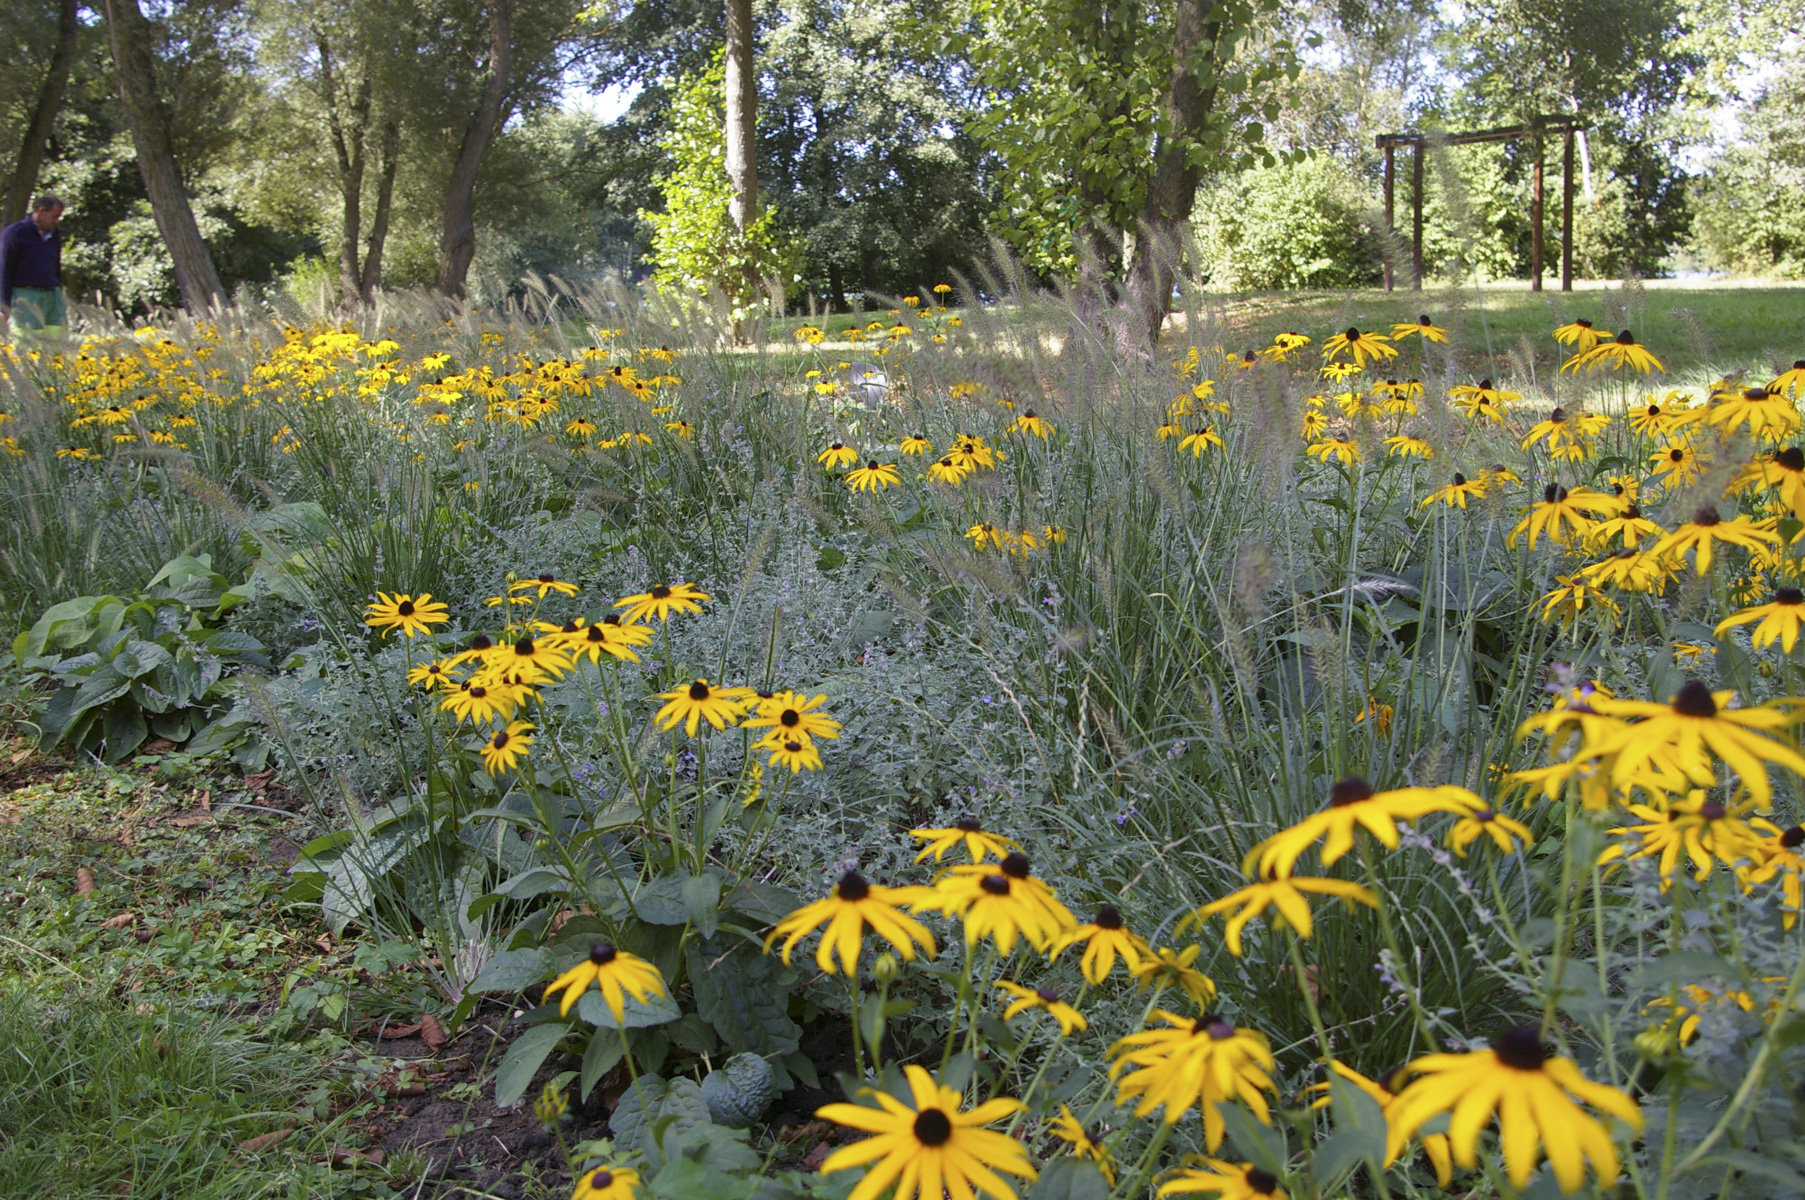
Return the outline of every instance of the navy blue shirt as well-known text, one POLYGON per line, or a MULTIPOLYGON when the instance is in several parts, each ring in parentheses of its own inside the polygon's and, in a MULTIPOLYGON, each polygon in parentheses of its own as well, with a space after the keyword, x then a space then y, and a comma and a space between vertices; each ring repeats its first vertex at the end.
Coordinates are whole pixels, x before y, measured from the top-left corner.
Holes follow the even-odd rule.
POLYGON ((46 236, 29 216, 0 230, 0 305, 11 307, 15 288, 55 289, 61 286, 61 260, 62 240, 60 230, 54 229, 46 236))

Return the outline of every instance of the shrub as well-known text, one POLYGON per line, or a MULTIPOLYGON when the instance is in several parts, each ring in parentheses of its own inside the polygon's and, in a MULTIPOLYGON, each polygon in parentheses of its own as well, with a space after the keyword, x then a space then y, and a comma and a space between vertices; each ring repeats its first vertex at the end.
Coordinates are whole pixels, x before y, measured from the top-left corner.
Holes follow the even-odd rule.
POLYGON ((1298 164, 1253 169, 1221 178, 1202 197, 1196 224, 1200 272, 1218 286, 1236 290, 1331 287, 1372 284, 1380 279, 1380 244, 1371 221, 1372 198, 1340 164, 1326 157, 1315 157, 1298 164))

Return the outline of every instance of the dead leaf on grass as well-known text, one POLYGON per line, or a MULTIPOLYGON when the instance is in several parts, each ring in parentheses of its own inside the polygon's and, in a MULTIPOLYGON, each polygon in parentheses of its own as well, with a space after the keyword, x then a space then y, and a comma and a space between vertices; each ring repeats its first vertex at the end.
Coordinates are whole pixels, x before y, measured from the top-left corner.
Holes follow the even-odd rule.
POLYGON ((372 1148, 355 1150, 341 1147, 334 1147, 329 1154, 329 1163, 334 1166, 343 1166, 364 1163, 380 1166, 385 1158, 384 1151, 379 1148, 372 1148))
POLYGON ((820 1141, 810 1150, 803 1160, 805 1165, 809 1170, 818 1171, 824 1163, 830 1152, 830 1145, 825 1141, 820 1141))
POLYGON ((385 1039, 398 1039, 412 1036, 420 1032, 423 1027, 420 1023, 405 1025, 389 1025, 382 1027, 380 1036, 385 1039))
POLYGON ((92 873, 88 867, 78 867, 76 873, 76 891, 78 895, 88 895, 96 892, 96 884, 92 873))
POLYGON ((197 826, 210 820, 210 814, 202 813, 173 819, 170 823, 173 827, 180 829, 188 829, 197 826))
POLYGON ((428 1047, 435 1050, 446 1043, 448 1036, 438 1019, 433 1014, 424 1014, 421 1018, 419 1029, 422 1039, 428 1047))
POLYGON ((102 922, 101 927, 105 929, 119 929, 134 924, 137 918, 136 914, 128 910, 121 912, 102 922))
POLYGON ((243 1153, 257 1153, 277 1145, 296 1131, 292 1127, 273 1131, 240 1141, 237 1146, 243 1153))

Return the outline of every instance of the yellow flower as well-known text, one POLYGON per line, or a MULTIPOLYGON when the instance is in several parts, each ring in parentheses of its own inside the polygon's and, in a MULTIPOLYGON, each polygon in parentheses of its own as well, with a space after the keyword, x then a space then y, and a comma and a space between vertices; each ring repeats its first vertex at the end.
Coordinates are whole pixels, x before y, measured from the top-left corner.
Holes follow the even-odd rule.
POLYGON ((1279 1179, 1267 1171, 1250 1163, 1235 1164, 1212 1158, 1203 1158, 1208 1170, 1196 1167, 1186 1167, 1178 1170, 1173 1179, 1158 1188, 1158 1196, 1197 1194, 1215 1196, 1219 1200, 1289 1200, 1288 1193, 1281 1188, 1279 1179))
POLYGON ((1546 623, 1558 618, 1565 624, 1572 624, 1588 607, 1614 617, 1621 609, 1606 591, 1592 583, 1566 575, 1557 575, 1555 588, 1544 595, 1545 605, 1540 618, 1546 623))
POLYGON ((1324 342, 1324 358, 1332 360, 1344 356, 1352 360, 1354 366, 1363 368, 1369 360, 1374 362, 1396 358, 1399 352, 1384 335, 1371 332, 1363 332, 1351 326, 1344 332, 1336 334, 1324 342))
POLYGON ((1415 323, 1397 323, 1393 325, 1391 336, 1394 341, 1400 341, 1406 336, 1417 335, 1425 342, 1448 343, 1445 329, 1435 325, 1426 314, 1419 316, 1415 323))
POLYGON ((1528 548, 1533 550, 1543 532, 1556 543, 1564 543, 1575 538, 1585 538, 1595 525, 1588 513, 1615 511, 1620 505, 1616 498, 1581 487, 1570 490, 1551 483, 1545 488, 1542 502, 1531 507, 1507 537, 1506 544, 1513 547, 1524 532, 1528 533, 1528 548))
POLYGON ((1468 480, 1466 476, 1458 472, 1453 475, 1451 483, 1432 492, 1421 501, 1419 507, 1426 508, 1438 503, 1451 507, 1466 508, 1469 498, 1483 497, 1485 493, 1485 483, 1481 480, 1468 480))
POLYGON ((1711 757, 1714 753, 1734 770, 1758 806, 1766 807, 1772 792, 1765 761, 1805 776, 1805 756, 1767 732, 1796 722, 1800 715, 1772 704, 1741 708, 1727 708, 1735 693, 1731 689, 1715 693, 1695 679, 1680 687, 1669 705, 1595 696, 1591 705, 1607 717, 1643 717, 1641 721, 1606 728, 1586 750, 1589 755, 1611 759, 1612 783, 1620 786, 1658 758, 1668 758, 1699 787, 1710 787, 1718 782, 1711 757))
POLYGON ((1664 887, 1678 867, 1682 851, 1690 861, 1700 882, 1710 875, 1716 864, 1758 866, 1762 858, 1762 839, 1742 816, 1754 806, 1751 802, 1731 806, 1709 798, 1701 789, 1670 806, 1630 805, 1628 811, 1644 820, 1642 824, 1613 828, 1611 835, 1625 840, 1599 854, 1598 863, 1656 857, 1664 887), (1628 847, 1633 840, 1639 847, 1632 852, 1628 847))
POLYGON ((673 585, 656 585, 646 593, 632 595, 617 601, 613 607, 628 609, 622 616, 623 623, 638 624, 650 618, 666 620, 672 612, 700 613, 700 603, 710 600, 710 596, 686 582, 673 585))
POLYGON ((1078 927, 1060 937, 1050 948, 1049 959, 1056 959, 1064 950, 1083 942, 1085 949, 1079 962, 1083 977, 1093 985, 1100 985, 1112 969, 1118 955, 1131 975, 1138 969, 1145 957, 1152 957, 1153 951, 1146 941, 1126 928, 1119 912, 1112 904, 1101 905, 1092 922, 1078 927))
POLYGON ((411 639, 417 634, 428 634, 432 625, 449 622, 448 608, 442 603, 431 601, 431 593, 424 593, 417 598, 404 594, 390 594, 378 591, 378 600, 367 607, 365 625, 381 630, 384 638, 391 632, 398 629, 411 639))
POLYGON ((1777 877, 1781 879, 1783 890, 1782 920, 1784 929, 1792 930, 1805 903, 1805 842, 1805 829, 1796 824, 1784 830, 1761 818, 1753 818, 1750 822, 1751 827, 1770 836, 1757 845, 1763 859, 1760 863, 1742 870, 1742 880, 1745 887, 1768 883, 1777 877))
POLYGON ((640 1178, 637 1171, 617 1166, 605 1166, 586 1171, 578 1180, 571 1200, 636 1200, 640 1178))
POLYGON ((1002 981, 997 984, 997 989, 1017 998, 1004 1011, 1004 1021, 1009 1020, 1023 1012, 1033 1009, 1044 1010, 1059 1024, 1062 1036, 1069 1036, 1074 1030, 1081 1031, 1088 1029, 1088 1020, 1074 1007, 1060 1000, 1059 993, 1051 989, 1029 989, 1008 981, 1002 981))
POLYGON ((1321 853, 1322 866, 1329 866, 1354 847, 1356 827, 1363 826, 1390 849, 1399 845, 1398 822, 1409 823, 1434 812, 1470 813, 1486 806, 1473 792, 1456 786, 1408 787, 1376 793, 1365 779, 1355 776, 1339 780, 1331 786, 1329 806, 1263 841, 1249 851, 1242 864, 1243 873, 1252 878, 1270 879, 1288 877, 1297 858, 1320 838, 1326 837, 1321 853))
POLYGON ((1389 456, 1412 457, 1426 460, 1434 456, 1433 447, 1424 439, 1403 435, 1396 435, 1385 439, 1384 443, 1389 456))
POLYGON ((1582 355, 1595 347, 1603 337, 1594 327, 1592 322, 1583 318, 1579 318, 1556 329, 1552 335, 1559 345, 1572 345, 1578 353, 1582 355))
POLYGON ((1641 552, 1626 546, 1610 558, 1581 569, 1577 576, 1588 583, 1603 583, 1633 592, 1659 592, 1673 572, 1669 561, 1651 551, 1641 552))
POLYGON ((1769 603, 1744 609, 1719 623, 1713 633, 1720 637, 1730 628, 1759 621, 1751 636, 1752 645, 1759 650, 1779 641, 1783 652, 1790 655, 1798 639, 1801 623, 1805 621, 1805 594, 1795 587, 1784 587, 1777 590, 1769 603))
POLYGON ((1780 540, 1777 534, 1752 522, 1740 515, 1728 520, 1722 518, 1715 504, 1707 504, 1698 509, 1689 521, 1664 536, 1653 548, 1653 553, 1681 561, 1689 550, 1694 552, 1695 568, 1702 575, 1709 571, 1713 558, 1714 545, 1720 542, 1760 552, 1764 544, 1776 544, 1780 540))
POLYGON ((1780 392, 1757 387, 1740 390, 1733 395, 1713 397, 1717 402, 1706 411, 1703 422, 1721 427, 1726 435, 1741 425, 1745 425, 1754 437, 1776 440, 1800 427, 1800 415, 1793 400, 1780 392))
POLYGON ((1308 446, 1307 452, 1310 456, 1318 458, 1325 463, 1335 459, 1348 467, 1362 460, 1363 455, 1357 442, 1349 439, 1338 439, 1330 438, 1308 446))
POLYGON ((858 461, 857 451, 839 442, 835 442, 817 457, 817 462, 830 470, 837 467, 850 466, 858 461))
POLYGON ((1146 957, 1138 964, 1129 968, 1129 972, 1142 988, 1156 985, 1180 987, 1200 1008, 1207 1008, 1217 995, 1217 989, 1213 980, 1193 966, 1203 950, 1200 945, 1192 945, 1181 951, 1163 947, 1155 951, 1149 950, 1146 957))
POLYGON ((818 749, 807 738, 781 737, 770 735, 756 743, 754 748, 765 750, 769 756, 766 762, 781 767, 787 766, 795 774, 804 769, 821 770, 823 765, 818 749))
POLYGON ((1789 369, 1777 376, 1768 386, 1769 392, 1781 392, 1796 393, 1805 388, 1805 360, 1796 360, 1789 369))
POLYGON ((685 439, 692 439, 694 435, 694 427, 688 422, 681 420, 675 420, 666 423, 663 429, 685 439))
POLYGON ((819 345, 826 340, 826 331, 808 324, 794 330, 794 337, 799 341, 809 345, 819 345))
POLYGON ((952 849, 962 844, 974 863, 980 863, 992 855, 1000 860, 1013 851, 1018 851, 1023 848, 1014 840, 985 831, 975 818, 965 817, 956 821, 953 826, 942 828, 923 828, 910 831, 910 836, 927 843, 914 860, 919 864, 931 856, 937 864, 952 849))
POLYGON ((974 1196, 974 1187, 990 1196, 1014 1198, 1016 1192, 996 1172, 1033 1180, 1037 1175, 1022 1144, 1013 1138, 981 1127, 1023 1110, 1018 1100, 995 1098, 967 1112, 960 1112, 962 1097, 956 1089, 940 1086, 924 1068, 912 1064, 904 1068, 914 1107, 910 1106, 881 1091, 867 1091, 880 1108, 844 1103, 825 1105, 815 1115, 876 1136, 839 1148, 822 1163, 822 1174, 872 1164, 847 1200, 875 1200, 894 1189, 891 1200, 941 1200, 947 1190, 961 1199, 974 1196))
POLYGON ((1216 1106, 1240 1098, 1263 1123, 1270 1124, 1270 1110, 1262 1092, 1275 1090, 1269 1074, 1275 1064, 1265 1037, 1252 1029, 1240 1029, 1225 1018, 1212 1013, 1193 1021, 1161 1009, 1153 1013, 1169 1027, 1130 1034, 1111 1046, 1110 1079, 1119 1079, 1117 1102, 1120 1106, 1138 1097, 1133 1117, 1140 1119, 1163 1107, 1162 1121, 1175 1125, 1193 1105, 1201 1106, 1208 1150, 1213 1151, 1221 1144, 1226 1126, 1216 1106))
POLYGON ((930 441, 925 435, 916 434, 904 437, 900 444, 900 452, 906 456, 920 455, 931 453, 932 446, 930 441))
POLYGON ((526 721, 512 721, 505 729, 496 730, 480 750, 486 771, 493 775, 515 767, 519 759, 525 756, 534 740, 527 732, 535 727, 526 721))
POLYGON ((1068 1106, 1061 1102, 1059 1115, 1046 1125, 1046 1131, 1071 1146, 1074 1157, 1091 1161, 1113 1189, 1116 1180, 1115 1165, 1107 1145, 1093 1137, 1074 1116, 1068 1106))
POLYGON ((1010 428, 1017 432, 1029 433, 1043 440, 1048 439, 1053 431, 1051 424, 1030 409, 1017 416, 1010 428))
MULTIPOLYGON (((1369 1096, 1379 1104, 1383 1113, 1389 1109, 1395 1101, 1394 1094, 1379 1082, 1367 1077, 1336 1060, 1330 1060, 1331 1071, 1369 1096)), ((1443 1134, 1427 1134, 1420 1139, 1435 1172, 1438 1187, 1448 1188, 1452 1177, 1452 1158, 1447 1136, 1443 1134)), ((1332 1085, 1328 1082, 1310 1085, 1305 1091, 1319 1091, 1326 1093, 1309 1105, 1311 1110, 1326 1108, 1332 1103, 1332 1085)))
POLYGON ((602 940, 592 945, 587 955, 546 986, 540 1002, 546 1003, 554 992, 563 991, 560 1014, 566 1016, 592 984, 596 986, 617 1023, 623 1021, 625 996, 629 995, 642 1002, 667 994, 661 974, 654 964, 602 940))
POLYGON ((1313 932, 1312 914, 1303 892, 1339 897, 1350 906, 1357 902, 1377 909, 1379 899, 1368 889, 1347 881, 1325 878, 1282 876, 1258 881, 1197 909, 1180 923, 1180 931, 1191 919, 1201 923, 1212 916, 1238 909, 1226 922, 1224 938, 1232 955, 1242 955, 1241 933, 1246 925, 1271 906, 1300 938, 1309 939, 1313 932))
POLYGON ((1032 876, 1028 858, 1019 852, 1012 852, 997 864, 962 864, 950 868, 912 905, 913 911, 936 910, 949 917, 962 917, 967 942, 974 945, 985 937, 991 937, 1000 953, 1009 954, 1019 939, 1044 952, 1057 937, 1075 927, 1076 921, 1046 884, 1032 876))
POLYGON ((1221 447, 1225 443, 1212 425, 1205 425, 1198 428, 1181 440, 1179 449, 1189 451, 1196 457, 1201 457, 1205 450, 1211 446, 1221 447))
POLYGON ((1615 339, 1601 342, 1589 349, 1576 354, 1563 364, 1561 370, 1577 372, 1582 366, 1588 370, 1603 366, 1618 370, 1626 364, 1645 375, 1651 370, 1664 371, 1663 365, 1646 347, 1636 343, 1630 331, 1623 329, 1615 339))
POLYGON ((598 663, 603 653, 624 661, 640 662, 634 648, 649 645, 653 636, 652 629, 643 625, 623 622, 617 614, 609 614, 595 622, 572 621, 559 628, 558 633, 547 639, 575 660, 587 655, 592 663, 598 663))
POLYGON ((723 689, 711 689, 706 680, 697 679, 690 685, 659 694, 658 698, 666 701, 655 716, 661 729, 668 731, 672 730, 680 723, 684 724, 686 736, 695 736, 701 720, 705 719, 718 732, 742 715, 743 702, 723 689))
POLYGON ((818 709, 826 702, 826 695, 818 695, 811 698, 791 691, 781 691, 759 699, 755 715, 741 724, 743 728, 770 728, 774 737, 800 735, 806 740, 816 738, 834 739, 840 735, 841 725, 828 714, 818 709))
POLYGON ((1447 846, 1462 858, 1466 857, 1469 845, 1483 834, 1490 837, 1500 852, 1507 855, 1515 852, 1518 840, 1524 845, 1532 844, 1534 839, 1529 829, 1519 822, 1487 808, 1481 808, 1465 814, 1451 828, 1447 836, 1447 846))
POLYGON ((895 467, 889 464, 882 464, 873 458, 866 466, 854 469, 845 476, 845 481, 854 492, 866 491, 875 492, 900 482, 900 477, 895 467))
POLYGON ((449 687, 454 681, 448 673, 446 665, 442 660, 419 664, 410 670, 407 677, 409 682, 421 687, 425 691, 431 692, 442 687, 449 687))
POLYGON ((780 956, 788 966, 794 946, 803 937, 826 925, 816 956, 816 963, 824 974, 836 974, 835 954, 847 975, 856 975, 863 930, 867 926, 908 961, 913 961, 917 943, 932 956, 936 949, 932 933, 899 908, 916 901, 924 889, 918 887, 890 888, 869 884, 857 871, 848 871, 828 896, 785 915, 765 939, 766 952, 779 936, 786 939, 780 956))
POLYGON ((972 469, 961 464, 949 455, 941 458, 930 464, 927 470, 927 477, 933 481, 959 486, 972 469))
POLYGON ((1452 1114, 1448 1135, 1456 1164, 1467 1170, 1476 1167, 1479 1135, 1495 1111, 1498 1115, 1501 1145, 1509 1179, 1518 1190, 1525 1186, 1538 1161, 1538 1145, 1544 1148, 1561 1190, 1571 1194, 1583 1184, 1588 1160, 1603 1185, 1616 1180, 1620 1163, 1610 1135, 1603 1123, 1580 1107, 1575 1098, 1612 1115, 1639 1132, 1644 1122, 1635 1101, 1622 1091, 1586 1080, 1571 1059, 1559 1056, 1543 1043, 1536 1025, 1522 1025, 1503 1033, 1492 1048, 1460 1054, 1434 1054, 1416 1060, 1405 1070, 1418 1077, 1402 1090, 1388 1113, 1387 1164, 1394 1161, 1409 1137, 1440 1112, 1452 1114))

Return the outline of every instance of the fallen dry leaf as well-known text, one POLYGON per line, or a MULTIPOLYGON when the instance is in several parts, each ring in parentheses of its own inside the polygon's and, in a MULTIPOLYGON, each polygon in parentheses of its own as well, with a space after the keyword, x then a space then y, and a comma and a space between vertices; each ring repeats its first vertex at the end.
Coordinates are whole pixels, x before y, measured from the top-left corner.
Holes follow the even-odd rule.
POLYGON ((200 795, 197 802, 204 811, 211 812, 212 807, 210 790, 204 790, 200 795))
POLYGON ((382 1028, 381 1037, 385 1039, 397 1039, 412 1036, 422 1031, 422 1024, 416 1023, 408 1025, 389 1025, 382 1028))
POLYGON ((78 867, 76 873, 76 890, 78 895, 88 895, 96 892, 96 884, 92 873, 87 867, 78 867))
POLYGON ((810 1170, 818 1171, 826 1160, 830 1151, 830 1145, 825 1141, 820 1141, 808 1152, 803 1161, 805 1166, 810 1170))
POLYGON ((180 829, 186 829, 195 827, 209 820, 209 814, 197 814, 191 816, 176 818, 169 823, 174 827, 180 829))
POLYGON ((244 1153, 257 1153, 274 1146, 286 1139, 295 1131, 292 1127, 273 1131, 238 1142, 238 1148, 244 1153))
POLYGON ((448 1037, 443 1027, 437 1018, 431 1014, 423 1014, 419 1028, 422 1039, 429 1047, 435 1050, 447 1042, 448 1037))
POLYGON ((830 1131, 831 1127, 826 1121, 812 1120, 800 1125, 782 1128, 778 1133, 779 1141, 792 1142, 813 1138, 820 1138, 830 1131))
POLYGON ((175 743, 161 738, 145 743, 139 752, 145 754, 160 754, 175 748, 175 743))
POLYGON ((123 928, 136 922, 136 914, 128 910, 120 913, 102 922, 101 927, 107 929, 116 929, 123 928))
POLYGON ((361 1162, 379 1166, 383 1163, 385 1156, 384 1151, 379 1148, 373 1148, 354 1150, 341 1147, 334 1147, 329 1154, 330 1165, 343 1166, 361 1162))
POLYGON ((32 749, 28 748, 18 752, 11 756, 10 761, 10 765, 17 765, 32 754, 32 749))

